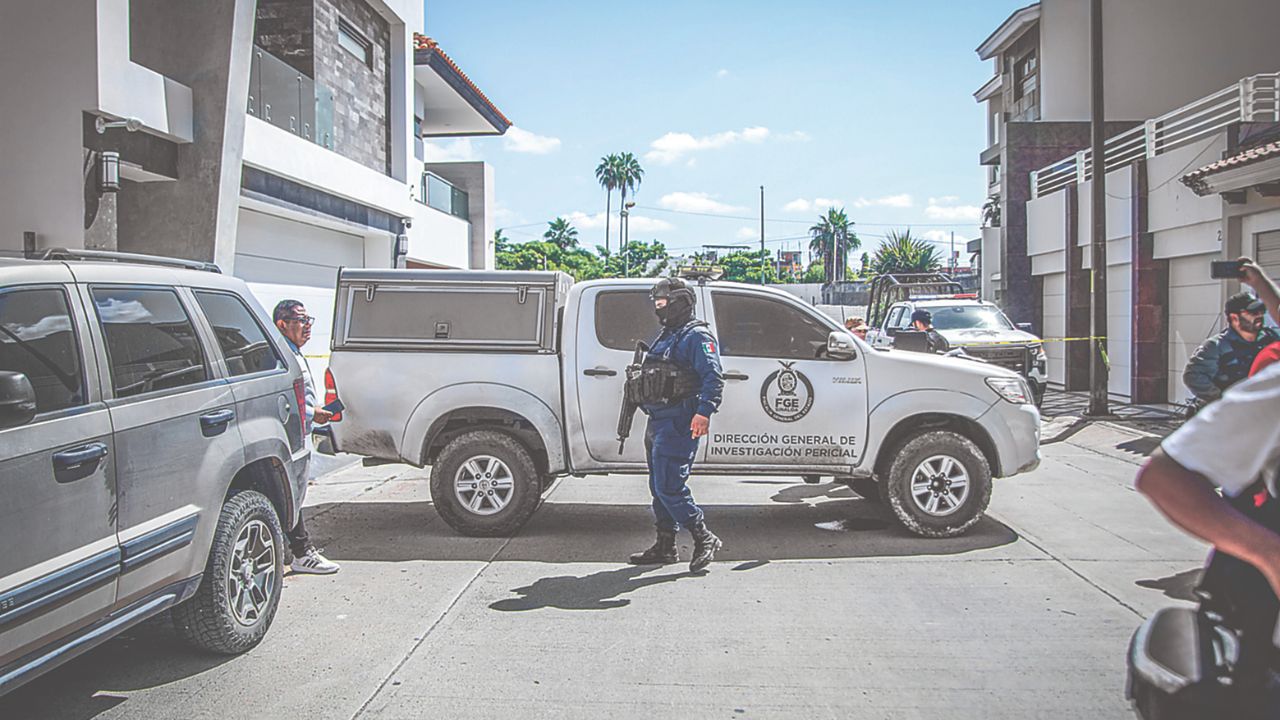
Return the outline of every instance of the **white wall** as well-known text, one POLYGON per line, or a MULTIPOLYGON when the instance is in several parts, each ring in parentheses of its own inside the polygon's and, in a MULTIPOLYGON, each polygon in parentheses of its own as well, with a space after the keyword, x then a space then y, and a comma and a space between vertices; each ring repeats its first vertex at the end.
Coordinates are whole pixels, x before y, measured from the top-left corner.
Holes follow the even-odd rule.
POLYGON ((1209 262, 1220 258, 1218 253, 1172 258, 1169 263, 1169 371, 1169 398, 1173 403, 1191 397, 1181 380, 1182 373, 1191 354, 1203 340, 1222 329, 1222 306, 1225 300, 1224 283, 1209 278, 1209 262))
MULTIPOLYGON (((1255 0, 1125 0, 1104 3, 1104 26, 1105 104, 1108 118, 1139 120, 1153 118, 1218 90, 1249 75, 1280 70, 1280 43, 1276 43, 1275 28, 1280 25, 1280 3, 1255 0)), ((1088 3, 1081 0, 1041 0, 1041 107, 1043 120, 1089 120, 1089 64, 1088 3)))
POLYGON ((469 269, 471 225, 466 221, 423 204, 414 202, 413 224, 407 233, 409 240, 408 255, 410 259, 462 269, 469 269))
POLYGON ((995 291, 1000 282, 1001 259, 1003 251, 1001 241, 1001 227, 983 227, 981 230, 982 298, 993 302, 996 298, 995 291))
MULTIPOLYGON (((1060 272, 1044 276, 1043 282, 1043 306, 1044 336, 1050 338, 1066 337, 1066 274, 1060 272)), ((1062 385, 1065 381, 1065 360, 1066 344, 1061 342, 1049 342, 1044 345, 1048 363, 1048 378, 1051 383, 1062 385)))
POLYGON ((1032 200, 1026 203, 1027 223, 1027 242, 1028 254, 1032 256, 1063 251, 1066 246, 1066 191, 1058 191, 1043 197, 1032 200))
POLYGON ((1225 133, 1218 136, 1158 155, 1148 161, 1148 230, 1155 232, 1211 221, 1220 221, 1222 214, 1222 200, 1216 195, 1200 197, 1180 181, 1181 177, 1192 170, 1220 159, 1226 147, 1225 133))
POLYGON ((1108 266, 1107 283, 1107 352, 1110 363, 1108 382, 1108 392, 1126 397, 1131 396, 1131 341, 1132 335, 1131 264, 1125 263, 1108 266))
POLYGON ((22 231, 37 231, 40 247, 84 247, 84 228, 82 111, 96 106, 96 12, 93 0, 65 0, 51 3, 2 3, 0 9, 0 97, 6 98, 0 117, 0 156, 8 167, 0 186, 0 255, 22 251, 22 231))

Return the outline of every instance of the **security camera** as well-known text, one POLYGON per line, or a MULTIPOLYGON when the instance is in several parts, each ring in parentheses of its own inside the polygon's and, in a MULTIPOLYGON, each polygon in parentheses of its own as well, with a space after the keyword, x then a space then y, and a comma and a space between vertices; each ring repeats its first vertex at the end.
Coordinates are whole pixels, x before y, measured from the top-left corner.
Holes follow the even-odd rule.
POLYGON ((401 218, 402 227, 407 229, 411 228, 412 224, 412 218, 408 217, 401 218))
POLYGON ((136 132, 142 128, 142 121, 136 117, 132 117, 122 121, 110 121, 106 118, 102 116, 98 116, 95 120, 95 129, 99 134, 103 134, 107 129, 116 128, 123 128, 128 132, 136 132))

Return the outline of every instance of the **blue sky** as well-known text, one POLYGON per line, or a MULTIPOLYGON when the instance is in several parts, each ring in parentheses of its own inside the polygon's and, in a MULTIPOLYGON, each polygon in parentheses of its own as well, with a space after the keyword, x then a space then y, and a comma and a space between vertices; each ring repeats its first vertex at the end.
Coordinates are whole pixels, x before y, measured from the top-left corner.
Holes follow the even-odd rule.
MULTIPOLYGON (((976 157, 985 145, 984 113, 971 94, 991 76, 991 64, 978 59, 973 49, 1025 0, 958 3, 934 0, 911 3, 857 2, 505 2, 426 2, 426 30, 515 124, 505 137, 438 142, 430 152, 440 159, 483 159, 495 168, 497 223, 515 241, 534 239, 557 215, 573 219, 586 245, 604 244, 605 195, 592 174, 602 155, 629 150, 646 168, 631 221, 631 240, 660 239, 676 255, 708 244, 759 243, 759 186, 765 185, 766 246, 772 249, 804 247, 801 237, 829 202, 838 202, 855 221, 865 250, 873 250, 887 229, 909 227, 938 241, 945 254, 950 231, 959 239, 977 237, 986 179, 976 157)), ((615 192, 613 228, 616 237, 618 200, 615 192)))

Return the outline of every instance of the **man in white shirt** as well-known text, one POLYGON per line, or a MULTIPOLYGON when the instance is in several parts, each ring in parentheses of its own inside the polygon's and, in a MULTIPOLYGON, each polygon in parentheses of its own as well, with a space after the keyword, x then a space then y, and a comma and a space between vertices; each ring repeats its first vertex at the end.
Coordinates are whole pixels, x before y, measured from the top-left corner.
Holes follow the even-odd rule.
MULTIPOLYGON (((314 317, 308 315, 305 306, 300 301, 285 299, 276 304, 273 313, 273 320, 294 354, 302 370, 305 390, 304 407, 306 431, 304 441, 310 443, 310 435, 313 422, 326 423, 332 414, 318 405, 309 366, 300 348, 310 339, 314 317)), ((338 564, 326 558, 312 545, 301 514, 297 525, 286 533, 294 559, 291 568, 295 573, 328 574, 336 573, 341 568, 338 564)))

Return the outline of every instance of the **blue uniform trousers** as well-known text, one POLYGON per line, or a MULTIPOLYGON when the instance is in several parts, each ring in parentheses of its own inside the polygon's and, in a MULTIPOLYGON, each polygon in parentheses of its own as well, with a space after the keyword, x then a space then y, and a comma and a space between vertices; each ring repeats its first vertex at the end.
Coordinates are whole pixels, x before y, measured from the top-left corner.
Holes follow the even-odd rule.
POLYGON ((691 438, 690 424, 695 413, 693 408, 677 406, 667 411, 657 411, 650 415, 645 438, 651 496, 656 525, 661 529, 675 531, 682 527, 689 528, 703 521, 703 512, 694 502, 690 491, 686 484, 698 449, 699 440, 691 438))

